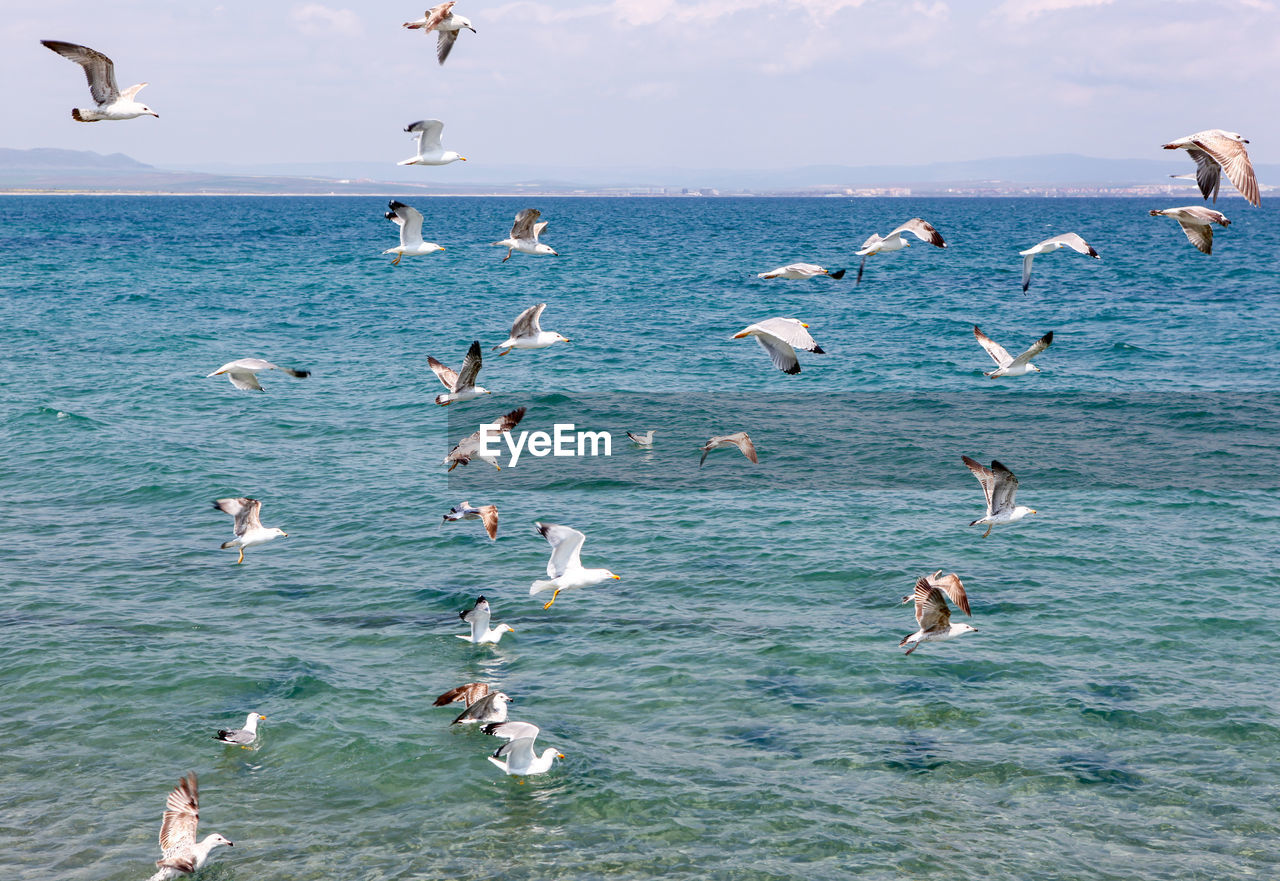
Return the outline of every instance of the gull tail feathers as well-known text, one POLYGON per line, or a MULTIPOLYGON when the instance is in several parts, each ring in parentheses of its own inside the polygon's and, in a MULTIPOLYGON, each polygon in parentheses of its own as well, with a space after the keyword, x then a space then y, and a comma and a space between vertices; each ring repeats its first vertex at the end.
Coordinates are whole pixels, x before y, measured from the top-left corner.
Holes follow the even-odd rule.
POLYGON ((553 581, 540 580, 532 582, 530 589, 530 595, 535 595, 541 592, 554 589, 555 585, 553 581))

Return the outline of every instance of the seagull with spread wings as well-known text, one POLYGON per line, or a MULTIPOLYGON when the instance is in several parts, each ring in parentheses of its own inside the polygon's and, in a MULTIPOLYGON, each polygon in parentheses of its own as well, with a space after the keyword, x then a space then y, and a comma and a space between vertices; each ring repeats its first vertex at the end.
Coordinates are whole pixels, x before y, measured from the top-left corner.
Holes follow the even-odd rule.
POLYGON ((311 372, 304 370, 297 370, 280 366, 260 358, 243 358, 225 364, 205 378, 226 374, 232 385, 238 389, 264 391, 257 378, 256 373, 267 370, 276 370, 296 378, 307 378, 311 372))
POLYGON ((475 507, 470 505, 469 501, 464 501, 443 515, 443 522, 456 522, 466 520, 481 520, 488 535, 491 540, 496 540, 498 529, 498 507, 492 504, 475 507))
POLYGON ((494 246, 508 248, 507 254, 502 262, 509 260, 513 252, 517 252, 534 256, 559 256, 556 251, 539 241, 541 235, 546 229, 548 222, 538 220, 540 213, 539 209, 522 209, 516 216, 508 238, 493 243, 494 246))
POLYGON ((946 244, 940 233, 929 223, 920 218, 913 218, 893 230, 886 236, 872 234, 855 254, 862 257, 855 284, 860 284, 867 257, 873 255, 901 250, 910 246, 910 242, 903 235, 909 232, 920 240, 940 248, 947 248, 946 244))
POLYGON ((552 597, 544 606, 544 610, 550 608, 561 591, 591 586, 610 579, 619 580, 620 576, 605 568, 583 568, 580 559, 580 552, 585 540, 584 534, 572 528, 559 525, 536 522, 537 531, 551 544, 552 553, 547 565, 548 580, 537 580, 531 583, 530 596, 550 589, 554 591, 552 597))
POLYGON ((466 157, 452 150, 444 150, 442 143, 443 122, 435 119, 426 119, 411 123, 403 131, 417 135, 417 154, 413 157, 396 163, 401 166, 417 165, 436 166, 446 165, 456 161, 467 161, 466 157))
POLYGON ((846 270, 842 269, 830 271, 823 267, 815 264, 801 263, 794 263, 762 273, 758 273, 757 277, 763 279, 771 279, 780 278, 790 280, 805 280, 821 276, 825 276, 838 280, 843 278, 846 270))
POLYGON ((403 23, 403 27, 410 29, 421 29, 425 35, 433 30, 437 31, 437 56, 439 65, 443 65, 451 51, 461 30, 466 29, 476 33, 470 20, 452 12, 456 0, 450 0, 427 10, 421 19, 403 23))
POLYGON ((1000 462, 993 460, 989 469, 967 456, 962 456, 963 461, 971 470, 982 486, 987 506, 985 515, 971 522, 970 526, 987 524, 987 529, 982 537, 987 537, 994 525, 1002 525, 1014 523, 1037 511, 1028 507, 1015 504, 1015 497, 1019 484, 1015 475, 1000 462))
POLYGON ((163 857, 155 863, 159 870, 147 881, 170 881, 195 872, 206 863, 212 850, 219 845, 233 846, 233 842, 216 833, 209 835, 201 841, 196 841, 199 818, 197 775, 190 771, 168 795, 159 837, 163 857))
POLYGON ((287 533, 277 527, 263 528, 259 518, 261 504, 259 500, 248 498, 226 498, 213 501, 214 508, 234 517, 234 531, 236 538, 223 543, 221 549, 236 548, 240 551, 237 565, 243 562, 245 549, 266 543, 278 537, 287 537, 287 533))
POLYGON ((91 96, 96 105, 91 109, 76 108, 71 111, 72 118, 79 122, 91 122, 133 119, 145 115, 151 115, 158 118, 158 114, 145 105, 135 100, 137 93, 149 83, 143 82, 122 90, 118 87, 112 60, 100 52, 81 45, 61 41, 41 40, 43 46, 82 66, 86 76, 91 96))
POLYGON ((512 699, 502 692, 490 692, 469 704, 453 721, 451 725, 464 724, 477 724, 506 722, 508 715, 508 704, 512 699))
POLYGON ((434 398, 436 405, 447 406, 452 403, 471 400, 491 392, 475 382, 482 365, 481 347, 478 341, 473 341, 465 357, 460 371, 454 371, 432 357, 428 357, 428 363, 430 367, 448 391, 434 398))
POLYGON ((951 611, 946 601, 948 595, 969 615, 968 601, 958 578, 950 585, 932 584, 928 576, 922 576, 917 580, 913 595, 905 598, 903 602, 915 600, 915 616, 919 629, 901 640, 898 647, 909 646, 905 654, 909 655, 923 642, 946 640, 978 630, 967 623, 950 623, 951 611))
POLYGON ((1212 254, 1213 234, 1212 224, 1216 223, 1225 228, 1232 223, 1221 212, 1201 206, 1186 206, 1166 209, 1149 211, 1149 216, 1167 216, 1177 221, 1188 239, 1197 249, 1206 254, 1212 254))
POLYGON ((504 624, 500 624, 490 629, 491 611, 490 605, 485 597, 481 594, 477 599, 473 607, 459 613, 459 618, 470 625, 471 631, 469 635, 457 635, 457 638, 476 644, 497 644, 504 633, 514 632, 514 628, 504 624))
MULTIPOLYGON (((501 470, 496 457, 485 452, 485 447, 481 442, 482 430, 478 430, 458 441, 441 463, 449 465, 449 472, 460 464, 467 465, 473 457, 486 462, 501 470)), ((520 422, 526 411, 526 407, 520 407, 504 415, 494 424, 496 428, 491 431, 491 435, 495 434, 500 435, 508 433, 520 422)))
POLYGON ((397 200, 391 200, 388 205, 389 210, 383 214, 385 218, 394 222, 399 227, 400 245, 384 250, 382 254, 396 254, 396 258, 392 261, 392 265, 399 265, 403 256, 419 256, 446 250, 437 243, 424 241, 422 236, 423 216, 420 211, 397 200))
POLYGON ((514 321, 508 339, 494 347, 491 351, 503 350, 499 356, 504 356, 514 349, 540 349, 548 347, 557 342, 570 342, 571 340, 558 333, 541 330, 540 318, 547 304, 539 303, 523 311, 514 321))
POLYGON ((1039 368, 1031 363, 1031 359, 1043 352, 1053 341, 1053 331, 1048 332, 1034 343, 1025 351, 1015 358, 1010 355, 1007 350, 984 334, 976 324, 972 330, 978 342, 996 363, 997 369, 983 374, 991 378, 1023 376, 1031 372, 1041 372, 1039 368))
MULTIPOLYGON (((954 572, 948 575, 943 576, 943 570, 939 569, 933 573, 924 577, 931 587, 939 588, 967 615, 971 615, 970 605, 963 584, 958 575, 954 572)), ((915 593, 903 597, 902 604, 912 603, 915 599, 915 593)))
POLYGON ((1250 142, 1237 133, 1214 129, 1200 132, 1177 139, 1163 145, 1164 149, 1185 149, 1196 164, 1195 179, 1204 199, 1216 201, 1220 184, 1220 176, 1223 171, 1242 196, 1255 207, 1260 206, 1260 192, 1245 145, 1250 142))
POLYGON ((747 432, 742 431, 723 436, 712 436, 701 449, 702 454, 699 467, 703 466, 709 452, 715 449, 731 446, 736 447, 751 463, 759 463, 755 447, 747 432))
POLYGON ((1097 251, 1076 233, 1065 233, 1043 241, 1019 253, 1023 258, 1022 290, 1025 294, 1029 287, 1033 261, 1035 256, 1054 252, 1064 247, 1068 247, 1077 252, 1095 258, 1099 258, 1097 251))
POLYGON ((485 725, 483 732, 487 734, 508 739, 507 743, 500 747, 489 757, 489 761, 507 774, 521 776, 545 773, 549 770, 556 758, 565 759, 564 755, 554 748, 547 748, 540 757, 535 753, 534 744, 541 729, 531 723, 515 721, 485 725))
POLYGON ((789 375, 799 374, 801 370, 796 352, 797 348, 817 354, 826 354, 808 332, 809 325, 794 318, 775 317, 750 325, 734 335, 732 340, 753 337, 767 353, 776 367, 789 375))

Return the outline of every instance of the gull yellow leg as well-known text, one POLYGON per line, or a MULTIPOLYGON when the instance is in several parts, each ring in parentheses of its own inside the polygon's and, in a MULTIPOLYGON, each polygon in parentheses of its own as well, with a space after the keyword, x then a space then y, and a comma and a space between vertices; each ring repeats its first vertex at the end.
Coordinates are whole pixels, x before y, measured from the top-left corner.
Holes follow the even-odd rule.
POLYGON ((239 558, 237 561, 237 565, 243 563, 244 555, 243 546, 239 550, 239 558))
POLYGON ((398 253, 394 261, 393 260, 391 265, 396 266, 394 265, 399 265, 403 256, 403 253, 398 253))
POLYGON ((989 522, 987 529, 984 533, 982 537, 984 538, 988 536, 993 528, 993 524, 989 522))
POLYGON ((560 589, 556 589, 553 593, 551 600, 547 602, 544 606, 544 611, 550 608, 554 602, 560 591, 560 589))

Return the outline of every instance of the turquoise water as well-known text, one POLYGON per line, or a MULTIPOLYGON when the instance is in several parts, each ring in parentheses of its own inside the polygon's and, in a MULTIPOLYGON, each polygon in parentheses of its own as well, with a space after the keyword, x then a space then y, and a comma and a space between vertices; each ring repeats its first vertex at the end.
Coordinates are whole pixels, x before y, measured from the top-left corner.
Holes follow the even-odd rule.
POLYGON ((380 198, 0 198, 0 441, 7 541, 0 548, 0 717, 9 729, 0 774, 0 872, 5 878, 136 879, 150 874, 165 794, 187 770, 200 774, 202 830, 230 837, 202 875, 205 879, 646 878, 1214 879, 1275 876, 1280 734, 1273 698, 1280 628, 1267 603, 1277 587, 1280 235, 1273 206, 1218 205, 1235 221, 1206 258, 1145 200, 538 200, 560 259, 502 258, 495 247, 522 201, 422 199, 427 234, 449 250, 394 267, 378 253, 396 241, 380 198), (537 460, 498 472, 479 462, 444 476, 448 439, 520 405, 532 431, 566 418, 595 429, 659 431, 652 453, 616 442, 609 460, 537 460), (448 726, 458 709, 432 709, 434 695, 475 678, 499 685, 567 758, 549 774, 518 784, 485 761, 496 740, 448 726), (487 359, 480 378, 493 397, 441 410, 427 355, 456 367, 472 338, 496 345, 521 309, 538 301, 570 345, 487 359), (918 575, 940 567, 964 578, 979 633, 903 656, 896 643, 915 626, 901 598, 918 575), (931 219, 951 244, 871 258, 864 281, 760 282, 753 274, 796 259, 848 267, 859 242, 916 214, 931 219), (541 518, 585 531, 584 563, 612 568, 624 580, 561 597, 549 612, 527 593, 549 550, 531 524, 541 518), (959 455, 1009 464, 1038 515, 980 539, 981 495, 959 455), (738 329, 774 314, 803 318, 828 355, 801 354, 803 374, 783 376, 738 329), (234 566, 229 519, 209 503, 226 494, 262 498, 264 523, 290 532, 234 566), (972 323, 1014 351, 1054 329, 1040 376, 993 384, 972 323), (314 371, 307 381, 264 373, 265 394, 242 393, 206 373, 247 354, 314 371), (465 644, 457 614, 483 592, 515 631, 494 648, 465 644), (1094 243, 1101 261, 1066 252, 1037 258, 1030 294, 1021 294, 1018 249, 1070 229, 1094 243), (477 523, 439 526, 441 514, 462 499, 500 505, 501 533, 491 544, 477 523), (258 751, 224 748, 210 737, 254 709, 268 716, 258 751), (761 451, 758 467, 724 450, 695 467, 705 437, 747 428, 761 451))

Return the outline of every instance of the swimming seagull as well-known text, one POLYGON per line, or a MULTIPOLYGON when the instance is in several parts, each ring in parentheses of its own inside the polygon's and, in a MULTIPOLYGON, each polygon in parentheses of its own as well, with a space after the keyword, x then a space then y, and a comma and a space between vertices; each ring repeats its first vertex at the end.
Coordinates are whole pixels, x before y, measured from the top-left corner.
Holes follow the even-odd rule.
POLYGON ((507 248, 508 252, 502 262, 509 260, 513 251, 536 256, 558 256, 557 252, 545 244, 540 243, 539 238, 547 226, 548 222, 537 222, 541 212, 536 209, 522 209, 516 216, 508 238, 493 243, 493 245, 507 248))
POLYGON ((83 67, 88 83, 89 89, 96 106, 92 109, 72 108, 71 115, 74 120, 87 123, 99 121, 132 119, 144 115, 151 115, 158 118, 158 114, 145 105, 134 100, 139 91, 149 83, 143 82, 121 91, 117 84, 112 60, 102 53, 81 45, 61 41, 41 40, 42 45, 83 67))
POLYGON ((628 431, 627 435, 635 445, 645 447, 652 447, 655 430, 650 430, 643 434, 638 434, 628 431))
POLYGON ((473 341, 465 357, 460 372, 455 372, 432 357, 428 357, 429 366, 449 392, 437 396, 434 400, 437 405, 447 406, 451 403, 471 400, 492 392, 474 383, 482 364, 481 348, 478 341, 473 341))
POLYGON ((554 748, 547 748, 540 757, 534 751, 534 743, 541 729, 528 722, 510 721, 486 725, 483 730, 487 734, 504 738, 509 741, 487 758, 506 774, 522 776, 544 773, 550 769, 555 758, 566 758, 554 748))
POLYGON ((399 228, 400 242, 399 246, 384 250, 383 254, 393 253, 397 255, 391 265, 399 265, 403 256, 419 256, 445 250, 445 248, 433 242, 425 242, 422 237, 423 215, 417 209, 395 200, 391 200, 388 206, 390 210, 384 213, 384 217, 396 223, 399 228))
POLYGON ((758 273, 757 277, 763 279, 770 279, 779 278, 791 280, 805 280, 820 276, 827 276, 833 279, 842 279, 845 273, 844 269, 830 271, 818 265, 805 263, 794 263, 763 273, 758 273))
POLYGON ((451 703, 460 702, 467 706, 472 704, 489 693, 489 686, 485 683, 475 682, 456 687, 445 692, 435 699, 433 706, 445 706, 451 703))
POLYGON ((515 632, 509 625, 501 624, 493 628, 489 628, 491 614, 490 605, 483 595, 478 597, 472 608, 459 613, 460 619, 471 626, 471 635, 457 635, 457 638, 477 644, 497 644, 505 632, 515 632))
POLYGON ((1025 294, 1029 287, 1033 260, 1036 255, 1054 252, 1064 247, 1069 247, 1077 252, 1096 258, 1100 257, 1095 249, 1076 233, 1066 233, 1045 240, 1024 251, 1018 252, 1024 259, 1023 264, 1022 289, 1025 294))
POLYGON ((159 869, 147 881, 170 881, 195 872, 205 864, 212 850, 219 845, 233 846, 233 842, 216 833, 208 836, 200 842, 196 841, 199 816, 198 811, 198 786, 196 773, 190 771, 168 795, 159 838, 163 857, 155 863, 159 869))
POLYGON ((277 370, 296 378, 305 378, 311 375, 309 371, 286 368, 260 358, 243 358, 225 364, 205 378, 226 374, 232 385, 238 389, 264 391, 256 376, 258 372, 266 370, 277 370))
POLYGON ((243 729, 221 729, 214 735, 214 739, 227 744, 238 745, 248 750, 258 737, 257 726, 258 722, 266 720, 266 716, 252 712, 247 715, 243 729))
POLYGON ((919 239, 940 248, 946 248, 946 244, 939 232, 929 223, 920 218, 913 218, 896 228, 884 237, 874 234, 865 240, 861 249, 854 253, 862 258, 855 284, 860 284, 867 256, 900 250, 910 246, 910 242, 904 237, 904 233, 910 232, 919 239))
POLYGON ((747 433, 744 431, 724 436, 712 436, 705 446, 701 448, 702 455, 699 468, 701 468, 709 452, 714 449, 730 446, 734 446, 753 463, 759 463, 755 448, 747 433))
POLYGON ((452 150, 443 150, 442 143, 443 122, 435 119, 414 121, 403 130, 417 135, 417 154, 409 159, 396 162, 399 166, 418 165, 437 166, 446 165, 456 161, 467 161, 465 157, 452 150))
MULTIPOLYGON (((473 457, 489 463, 501 471, 496 457, 484 453, 481 441, 481 429, 460 440, 445 457, 441 464, 448 464, 450 472, 459 464, 466 465, 473 457)), ((519 423, 526 411, 526 407, 519 407, 497 420, 496 432, 491 432, 491 436, 507 433, 519 423)))
POLYGON ((494 347, 491 351, 503 350, 499 356, 504 356, 514 349, 540 349, 548 347, 557 342, 570 342, 571 340, 555 332, 543 331, 540 326, 540 317, 547 304, 539 303, 523 311, 514 321, 508 339, 494 347))
POLYGON ((1200 132, 1177 139, 1163 145, 1163 149, 1185 149, 1196 164, 1195 178, 1204 199, 1216 201, 1220 184, 1220 173, 1225 170, 1227 177, 1245 199, 1254 206, 1260 206, 1260 195, 1254 172, 1245 147, 1249 141, 1237 133, 1214 129, 1200 132))
MULTIPOLYGON (((915 617, 918 623, 918 631, 903 638, 899 643, 899 647, 910 645, 905 654, 910 655, 922 642, 947 640, 970 632, 977 632, 976 628, 964 623, 951 624, 950 619, 951 611, 947 604, 943 589, 931 584, 928 577, 922 576, 917 580, 913 597, 906 598, 915 600, 915 617)), ((967 614, 967 597, 964 601, 967 614)), ((963 587, 959 596, 964 597, 963 587)))
POLYGON ((469 19, 451 12, 455 4, 454 0, 450 0, 426 10, 423 18, 410 22, 403 23, 403 27, 411 29, 422 29, 425 35, 433 30, 437 30, 437 55, 439 64, 443 65, 451 50, 462 28, 476 32, 469 19))
POLYGON ((215 508, 234 517, 234 532, 237 537, 222 544, 221 549, 239 548, 238 565, 244 561, 244 549, 266 543, 278 537, 287 537, 287 533, 277 527, 263 528, 259 518, 261 504, 259 500, 248 498, 226 498, 213 501, 215 508))
POLYGON ((463 501, 443 516, 443 522, 455 522, 465 520, 482 520, 486 531, 491 540, 496 540, 498 528, 498 507, 492 504, 476 507, 471 506, 468 501, 463 501))
POLYGON ((731 339, 739 339, 751 336, 766 350, 775 366, 787 374, 794 375, 801 372, 795 348, 819 354, 825 354, 824 350, 817 344, 807 331, 809 325, 793 318, 774 317, 749 326, 734 335, 731 339))
POLYGON ((507 721, 508 711, 507 704, 512 700, 503 692, 490 692, 472 703, 457 717, 453 721, 450 725, 465 724, 500 723, 507 721))
POLYGON ((537 580, 531 583, 530 595, 535 595, 548 589, 553 589, 553 596, 544 606, 544 610, 550 608, 561 591, 591 586, 609 579, 620 580, 620 576, 604 568, 585 569, 580 562, 580 552, 586 536, 577 530, 565 526, 536 522, 537 531, 551 544, 552 553, 547 566, 548 580, 537 580))
MULTIPOLYGON (((931 587, 939 588, 967 615, 971 615, 970 605, 963 585, 957 574, 953 572, 949 575, 943 576, 943 570, 939 569, 930 575, 924 576, 931 587)), ((914 593, 903 597, 902 604, 913 602, 916 598, 914 593)))
POLYGON ((1053 341, 1053 331, 1048 332, 1025 351, 1015 358, 1009 355, 1008 351, 988 337, 975 324, 973 331, 978 342, 983 347, 996 363, 997 369, 983 374, 991 378, 1023 376, 1031 372, 1041 372, 1039 368, 1031 364, 1031 359, 1043 352, 1053 341))
POLYGON ((1028 507, 1013 504, 1019 483, 1013 473, 998 461, 993 460, 989 469, 967 456, 962 456, 963 461, 971 470, 982 486, 986 500, 987 508, 985 516, 972 521, 969 525, 987 524, 987 529, 982 537, 987 537, 994 525, 1012 524, 1019 521, 1029 514, 1034 514, 1038 512, 1028 507))
POLYGON ((1230 222, 1221 212, 1201 206, 1186 206, 1175 208, 1148 211, 1150 216, 1166 216, 1175 219, 1179 224, 1189 240, 1197 249, 1206 254, 1211 254, 1213 238, 1212 224, 1216 223, 1224 227, 1230 226, 1230 222))

